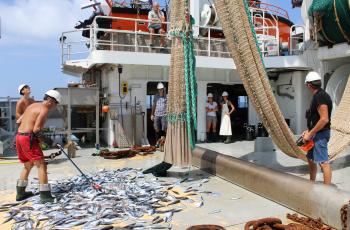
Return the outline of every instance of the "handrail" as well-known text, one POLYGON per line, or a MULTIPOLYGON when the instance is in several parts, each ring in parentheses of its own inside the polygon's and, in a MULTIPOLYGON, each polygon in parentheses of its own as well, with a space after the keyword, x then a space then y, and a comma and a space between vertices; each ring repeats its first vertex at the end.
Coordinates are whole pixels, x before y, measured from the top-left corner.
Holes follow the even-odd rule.
POLYGON ((299 49, 294 49, 294 40, 296 40, 295 36, 294 38, 293 35, 293 29, 295 32, 297 28, 301 28, 302 30, 302 39, 303 39, 302 43, 306 42, 305 41, 305 35, 306 27, 303 25, 294 25, 290 27, 290 37, 289 48, 289 52, 292 56, 293 55, 293 51, 302 51, 305 49, 303 48, 301 49, 297 48, 299 49))
POLYGON ((276 14, 276 15, 281 16, 287 19, 289 19, 289 15, 287 11, 282 8, 272 4, 261 2, 259 2, 252 0, 250 1, 249 2, 250 8, 253 8, 259 10, 264 10, 269 11, 276 14), (257 7, 254 7, 255 6, 257 7))
MULTIPOLYGON (((72 55, 80 55, 79 59, 84 58, 82 54, 89 53, 97 49, 100 50, 123 50, 135 52, 139 52, 140 48, 143 52, 152 52, 142 48, 147 48, 147 42, 148 38, 144 38, 138 39, 142 36, 151 35, 143 26, 143 30, 139 30, 140 27, 139 22, 150 23, 151 21, 147 19, 141 19, 120 17, 108 16, 104 16, 100 15, 95 17, 92 24, 87 28, 67 31, 62 33, 61 37, 66 39, 61 42, 61 49, 62 53, 61 58, 61 63, 64 64, 66 60, 71 60, 72 55), (130 30, 111 29, 105 28, 99 28, 97 23, 99 19, 108 19, 114 21, 129 21, 134 23, 134 28, 130 30), (67 37, 75 33, 80 33, 89 30, 90 32, 90 37, 86 39, 81 39, 71 40, 67 37), (117 34, 128 34, 124 43, 118 40, 114 40, 117 34), (106 36, 97 38, 98 32, 104 32, 106 36), (112 47, 125 47, 129 49, 115 49, 112 47), (143 44, 138 44, 141 40, 143 44), (78 49, 84 49, 83 51, 78 49)), ((223 43, 227 43, 225 39, 215 38, 211 38, 213 31, 222 30, 222 27, 212 26, 204 26, 194 25, 193 28, 197 28, 202 30, 206 30, 206 36, 202 37, 201 36, 195 37, 195 54, 201 56, 210 56, 228 57, 229 55, 227 48, 222 46, 223 43), (206 48, 202 47, 205 43, 206 48)), ((274 42, 279 43, 279 33, 278 26, 275 26, 277 19, 275 15, 274 17, 262 22, 262 28, 254 28, 261 33, 268 36, 269 31, 277 31, 272 33, 274 38, 267 39, 274 42)), ((168 37, 170 34, 157 34, 153 34, 158 37, 168 37)), ((162 22, 163 25, 167 25, 167 29, 170 29, 170 22, 162 22)), ((252 18, 262 18, 258 14, 252 18)), ((265 11, 258 12, 264 16, 265 15, 265 11)), ((163 50, 169 50, 171 46, 169 46, 163 50)), ((262 52, 266 53, 265 48, 262 52)), ((153 47, 157 49, 162 47, 153 47)))

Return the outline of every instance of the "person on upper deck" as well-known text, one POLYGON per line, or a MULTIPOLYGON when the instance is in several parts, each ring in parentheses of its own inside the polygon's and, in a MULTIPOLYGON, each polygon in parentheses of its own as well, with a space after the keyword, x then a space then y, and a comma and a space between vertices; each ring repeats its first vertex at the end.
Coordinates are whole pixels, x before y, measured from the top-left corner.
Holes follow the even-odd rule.
POLYGON ((159 33, 161 35, 160 38, 160 46, 164 48, 166 46, 164 37, 165 31, 162 27, 162 23, 166 22, 165 21, 164 13, 160 10, 160 6, 158 2, 153 2, 153 6, 152 10, 148 13, 148 20, 150 20, 148 27, 150 34, 150 47, 152 47, 154 46, 153 42, 153 38, 155 33, 159 33))

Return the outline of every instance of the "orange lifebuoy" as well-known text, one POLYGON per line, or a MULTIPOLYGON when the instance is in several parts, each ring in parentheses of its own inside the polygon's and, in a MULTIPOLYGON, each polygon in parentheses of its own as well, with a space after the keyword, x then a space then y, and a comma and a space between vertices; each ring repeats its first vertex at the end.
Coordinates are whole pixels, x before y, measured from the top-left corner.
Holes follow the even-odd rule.
POLYGON ((104 105, 103 107, 102 105, 102 112, 104 113, 108 113, 109 111, 109 106, 108 105, 104 105))

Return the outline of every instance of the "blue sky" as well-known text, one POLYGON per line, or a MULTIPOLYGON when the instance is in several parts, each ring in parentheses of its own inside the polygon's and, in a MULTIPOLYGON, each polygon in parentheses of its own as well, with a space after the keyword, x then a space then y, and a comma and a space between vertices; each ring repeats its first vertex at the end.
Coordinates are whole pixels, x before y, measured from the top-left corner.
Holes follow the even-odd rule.
MULTIPOLYGON (((91 13, 80 11, 80 4, 86 0, 0 0, 1 33, 0 46, 0 79, 2 79, 0 86, 0 97, 9 96, 18 97, 17 90, 18 85, 23 83, 31 85, 32 89, 32 94, 37 100, 41 99, 45 91, 54 87, 65 87, 69 81, 80 81, 75 77, 70 77, 61 73, 60 68, 61 53, 60 49, 60 45, 58 40, 62 31, 71 30, 77 21, 85 18, 91 13)), ((288 10, 291 20, 296 23, 301 23, 300 14, 300 8, 292 9, 290 0, 266 0, 265 2, 277 5, 288 10)), ((158 1, 161 3, 165 1, 158 1)))

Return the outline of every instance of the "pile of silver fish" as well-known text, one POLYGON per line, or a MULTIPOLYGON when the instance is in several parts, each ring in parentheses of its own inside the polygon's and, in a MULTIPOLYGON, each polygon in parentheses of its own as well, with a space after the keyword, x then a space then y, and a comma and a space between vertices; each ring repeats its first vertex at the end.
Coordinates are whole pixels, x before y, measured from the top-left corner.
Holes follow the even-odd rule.
MULTIPOLYGON (((171 221, 174 213, 182 211, 187 206, 181 205, 180 201, 193 203, 194 207, 201 207, 203 204, 203 199, 198 188, 202 185, 189 186, 183 190, 185 194, 201 196, 197 201, 184 196, 176 195, 178 192, 170 192, 177 185, 189 179, 187 178, 179 180, 175 183, 170 183, 159 179, 150 175, 143 175, 140 169, 125 168, 114 170, 101 170, 97 173, 88 176, 94 181, 102 186, 102 190, 97 191, 81 176, 76 176, 67 180, 56 181, 51 184, 53 194, 56 198, 56 202, 51 204, 41 204, 39 196, 35 196, 25 201, 0 206, 0 212, 6 212, 6 219, 3 223, 13 221, 12 228, 16 230, 25 229, 71 229, 77 226, 82 229, 172 229, 171 221)), ((209 181, 205 178, 202 183, 209 181)))

